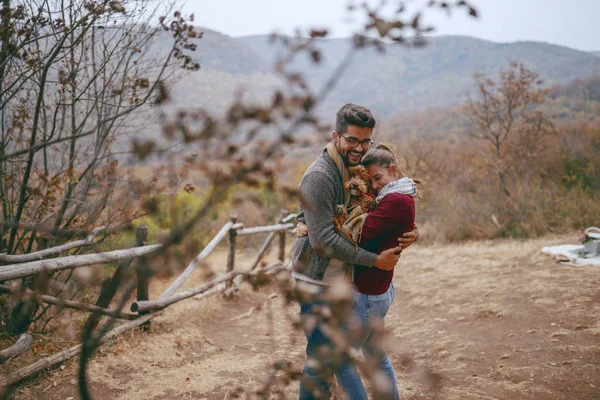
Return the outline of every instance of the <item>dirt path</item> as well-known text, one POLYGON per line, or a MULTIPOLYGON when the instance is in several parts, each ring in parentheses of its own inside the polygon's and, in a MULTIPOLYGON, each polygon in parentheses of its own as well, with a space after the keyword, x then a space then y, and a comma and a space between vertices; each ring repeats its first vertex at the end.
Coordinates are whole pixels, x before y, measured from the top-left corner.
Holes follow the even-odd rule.
MULTIPOLYGON (((404 254, 395 275, 396 299, 385 323, 390 327, 389 354, 397 371, 402 399, 600 399, 600 269, 561 266, 539 252, 541 246, 569 242, 571 236, 526 241, 496 241, 437 247, 415 246, 404 254), (420 373, 427 368, 441 377, 438 398, 425 386, 420 373)), ((303 361, 304 337, 291 329, 291 321, 297 313, 296 305, 286 306, 274 284, 255 293, 247 286, 233 301, 216 298, 200 301, 190 300, 174 307, 153 322, 153 331, 148 334, 133 332, 103 348, 90 364, 89 374, 96 399, 231 399, 234 387, 257 388, 272 362, 281 359, 292 360, 299 369, 303 361)), ((48 373, 44 378, 20 389, 14 399, 62 399, 77 398, 74 374, 75 362, 69 362, 65 368, 48 373)), ((291 387, 289 397, 294 399, 296 387, 291 387)))

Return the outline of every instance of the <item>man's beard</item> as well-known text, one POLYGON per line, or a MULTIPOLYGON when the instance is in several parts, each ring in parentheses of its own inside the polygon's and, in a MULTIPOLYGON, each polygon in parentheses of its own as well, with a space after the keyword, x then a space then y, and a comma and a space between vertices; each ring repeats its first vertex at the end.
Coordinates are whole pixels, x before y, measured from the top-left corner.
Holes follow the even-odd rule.
POLYGON ((346 167, 352 167, 360 164, 360 160, 361 162, 363 155, 364 157, 364 152, 361 153, 357 152, 355 152, 360 154, 359 159, 356 163, 351 163, 349 158, 349 154, 352 150, 350 149, 346 150, 345 154, 340 148, 337 142, 334 142, 335 145, 337 149, 339 155, 341 156, 346 167))
POLYGON ((352 151, 347 149, 346 154, 343 154, 338 150, 344 162, 344 163, 347 167, 351 167, 359 165, 361 160, 364 155, 364 153, 355 152, 359 154, 358 159, 358 161, 354 163, 350 161, 349 153, 352 151))

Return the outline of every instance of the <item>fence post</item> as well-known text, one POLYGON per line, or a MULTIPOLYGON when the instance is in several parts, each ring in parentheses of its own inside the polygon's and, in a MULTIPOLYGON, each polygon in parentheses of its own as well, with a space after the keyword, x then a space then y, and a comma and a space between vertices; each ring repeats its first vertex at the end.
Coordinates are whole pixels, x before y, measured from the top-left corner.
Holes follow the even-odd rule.
MULTIPOLYGON (((102 308, 108 308, 119 288, 121 283, 126 278, 130 266, 134 259, 134 256, 128 259, 122 260, 111 278, 106 278, 102 284, 100 293, 95 305, 102 308)), ((101 314, 90 314, 83 331, 87 330, 91 331, 96 328, 101 318, 101 314)), ((136 244, 132 247, 139 247, 141 242, 145 241, 144 230, 140 225, 136 232, 136 244)), ((147 227, 145 231, 147 237, 147 227)))
POLYGON ((269 234, 261 246, 255 259, 250 269, 251 270, 253 270, 258 267, 259 264, 262 259, 267 251, 268 248, 271 243, 275 237, 277 233, 275 232, 270 232, 269 234))
MULTIPOLYGON (((287 231, 283 230, 279 232, 279 257, 278 257, 281 262, 284 262, 285 256, 285 238, 286 232, 287 231)), ((284 209, 285 210, 281 210, 281 215, 279 223, 283 223, 284 218, 286 217, 289 212, 288 211, 284 209)))
MULTIPOLYGON (((236 229, 229 229, 229 245, 228 252, 227 267, 226 272, 230 272, 234 270, 235 262, 235 250, 237 233, 236 229)), ((230 220, 233 225, 237 222, 237 215, 230 215, 230 220)))
MULTIPOLYGON (((147 258, 144 256, 140 256, 136 261, 135 265, 137 278, 137 295, 136 297, 137 301, 149 301, 149 285, 152 272, 149 267, 147 258)), ((143 225, 138 226, 136 233, 136 246, 140 247, 146 245, 148 233, 148 226, 141 224, 143 225)), ((140 326, 140 330, 147 331, 150 329, 150 321, 148 321, 140 326)), ((140 316, 145 314, 148 312, 140 312, 140 316)))

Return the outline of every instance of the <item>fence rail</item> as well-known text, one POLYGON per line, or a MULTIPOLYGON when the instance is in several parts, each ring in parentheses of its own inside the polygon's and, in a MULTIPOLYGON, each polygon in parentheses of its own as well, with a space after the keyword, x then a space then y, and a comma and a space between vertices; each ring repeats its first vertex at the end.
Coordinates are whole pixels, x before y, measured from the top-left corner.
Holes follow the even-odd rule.
POLYGON ((13 345, 6 349, 0 351, 0 365, 11 359, 17 357, 25 352, 31 348, 33 344, 33 339, 31 335, 27 334, 21 334, 13 345))
POLYGON ((104 225, 96 228, 84 239, 64 244, 64 245, 54 247, 26 254, 18 255, 9 255, 5 253, 0 254, 0 263, 19 263, 45 259, 51 257, 53 257, 72 249, 82 247, 93 245, 93 241, 97 235, 105 230, 104 225))
MULTIPOLYGON (((115 328, 102 337, 100 344, 114 336, 138 326, 148 326, 150 320, 164 311, 168 306, 189 298, 200 299, 219 292, 230 294, 234 291, 248 278, 262 274, 273 275, 285 269, 285 233, 294 228, 294 224, 290 222, 296 215, 283 210, 277 224, 246 228, 233 214, 229 220, 160 297, 155 300, 150 300, 148 291, 150 276, 147 257, 163 248, 162 244, 146 245, 147 228, 143 226, 138 227, 135 247, 101 253, 69 256, 47 259, 75 248, 93 245, 93 240, 105 227, 100 227, 95 229, 84 239, 41 251, 23 255, 12 255, 0 254, 0 263, 11 261, 12 265, 0 266, 0 293, 29 293, 38 300, 45 303, 91 313, 90 320, 103 316, 131 320, 115 328), (89 304, 22 290, 2 283, 12 280, 92 265, 122 261, 113 278, 106 279, 96 305, 89 304), (177 292, 196 269, 227 236, 228 240, 228 252, 226 273, 212 280, 187 291, 177 292), (130 307, 135 314, 107 308, 113 297, 114 285, 125 272, 134 259, 138 259, 135 269, 138 281, 137 292, 137 300, 130 307), (248 271, 235 270, 235 257, 237 236, 250 235, 268 233, 248 271), (279 236, 278 260, 263 268, 258 268, 275 236, 279 236)), ((7 385, 13 385, 33 376, 39 372, 57 365, 81 352, 81 345, 77 345, 34 363, 6 377, 3 383, 7 385)), ((17 356, 31 348, 31 335, 21 337, 12 347, 0 351, 0 365, 4 354, 8 354, 4 361, 17 356)))
POLYGON ((269 226, 263 226, 248 228, 244 228, 237 231, 237 235, 239 236, 255 234, 259 233, 278 232, 293 228, 294 224, 289 223, 287 224, 280 224, 269 226))
POLYGON ((21 264, 4 266, 0 267, 0 282, 33 276, 42 273, 49 273, 69 269, 77 268, 90 265, 116 262, 152 253, 162 248, 162 244, 155 244, 146 246, 93 254, 70 256, 54 259, 29 262, 21 264))
MULTIPOLYGON (((38 297, 45 303, 68 308, 95 313, 96 313, 121 319, 126 319, 131 320, 135 319, 139 316, 135 314, 124 313, 80 302, 69 300, 59 298, 47 295, 42 295, 38 297)), ((5 285, 0 285, 0 293, 8 293, 12 294, 16 292, 16 289, 5 285)), ((29 290, 25 292, 26 295, 30 293, 35 294, 29 290)))

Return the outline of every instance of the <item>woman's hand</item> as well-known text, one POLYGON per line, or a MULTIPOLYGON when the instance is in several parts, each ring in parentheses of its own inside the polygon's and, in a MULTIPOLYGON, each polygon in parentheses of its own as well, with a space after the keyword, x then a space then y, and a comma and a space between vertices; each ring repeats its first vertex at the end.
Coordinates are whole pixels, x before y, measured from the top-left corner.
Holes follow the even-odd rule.
POLYGON ((296 236, 299 237, 303 237, 308 235, 308 230, 307 225, 302 222, 297 222, 296 227, 296 236))
POLYGON ((402 237, 398 238, 398 243, 399 245, 402 249, 403 250, 413 244, 419 237, 419 232, 416 226, 417 225, 415 225, 412 231, 405 233, 402 237))
POLYGON ((397 246, 397 247, 386 250, 378 254, 377 258, 375 262, 374 266, 380 269, 388 271, 393 269, 397 263, 398 259, 400 258, 402 249, 401 246, 397 246))

